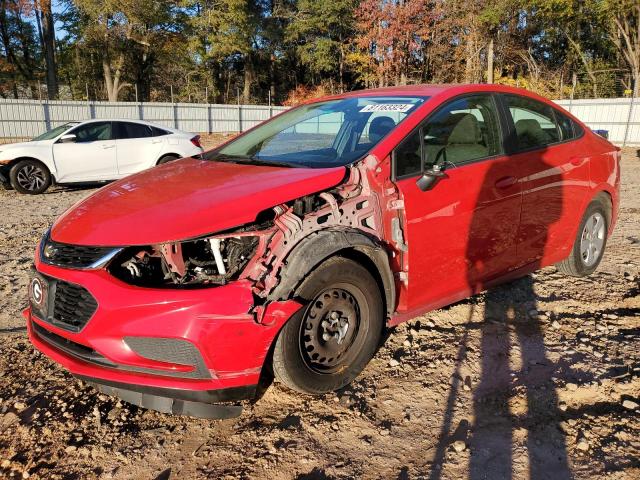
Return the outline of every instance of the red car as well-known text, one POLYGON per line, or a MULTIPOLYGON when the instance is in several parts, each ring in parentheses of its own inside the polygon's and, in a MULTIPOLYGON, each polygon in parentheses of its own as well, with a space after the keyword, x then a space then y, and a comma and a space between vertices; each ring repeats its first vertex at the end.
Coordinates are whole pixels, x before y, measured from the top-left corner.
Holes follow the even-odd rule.
POLYGON ((239 400, 255 398, 260 380, 274 374, 276 380, 297 391, 315 394, 336 390, 354 380, 376 352, 384 329, 464 298, 496 284, 553 264, 569 275, 588 275, 597 268, 617 217, 619 201, 620 151, 554 103, 524 90, 492 85, 410 86, 353 92, 317 100, 287 111, 211 151, 139 173, 109 185, 72 207, 57 220, 38 245, 26 314, 30 340, 41 351, 99 389, 146 408, 213 418, 240 414, 239 400))

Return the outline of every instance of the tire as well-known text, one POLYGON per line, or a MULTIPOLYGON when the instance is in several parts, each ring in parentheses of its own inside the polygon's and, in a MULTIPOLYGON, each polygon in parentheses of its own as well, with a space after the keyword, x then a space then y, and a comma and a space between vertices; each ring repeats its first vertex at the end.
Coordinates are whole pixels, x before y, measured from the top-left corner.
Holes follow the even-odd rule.
POLYGON ((9 177, 11 185, 16 191, 22 194, 39 194, 44 192, 51 184, 51 175, 47 167, 39 161, 28 159, 20 161, 13 165, 9 173, 9 177))
POLYGON ((606 246, 609 223, 607 219, 606 211, 601 201, 595 199, 588 206, 580 224, 576 238, 569 257, 556 265, 558 271, 567 275, 577 277, 588 276, 596 270, 603 256, 606 246))
POLYGON ((159 165, 167 163, 176 160, 180 158, 178 155, 172 154, 167 154, 169 155, 165 155, 158 160, 157 165, 159 165))
POLYGON ((321 394, 340 389, 355 379, 362 371, 375 353, 380 341, 384 323, 383 304, 378 284, 366 268, 351 260, 340 257, 333 257, 323 263, 311 272, 296 291, 296 297, 306 301, 306 305, 284 325, 274 345, 272 364, 275 379, 289 388, 302 393, 321 394))

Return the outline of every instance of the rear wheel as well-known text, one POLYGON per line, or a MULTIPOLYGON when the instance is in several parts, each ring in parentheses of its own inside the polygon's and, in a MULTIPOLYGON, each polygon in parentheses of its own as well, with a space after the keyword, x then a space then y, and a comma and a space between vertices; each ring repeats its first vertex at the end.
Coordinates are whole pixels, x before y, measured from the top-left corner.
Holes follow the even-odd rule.
POLYGON ((588 207, 581 222, 570 256, 566 259, 556 265, 557 269, 561 272, 571 276, 581 277, 589 275, 596 270, 603 256, 606 246, 608 230, 608 223, 605 209, 600 200, 594 200, 588 207))
POLYGON ((51 176, 49 171, 45 165, 38 161, 29 159, 17 162, 10 170, 9 175, 11 186, 18 192, 24 194, 39 194, 44 192, 51 184, 51 176))
POLYGON ((378 285, 368 270, 356 262, 340 257, 334 257, 323 263, 309 275, 296 292, 297 296, 307 301, 306 305, 284 326, 275 343, 273 357, 273 368, 276 379, 291 389, 305 393, 318 394, 336 390, 351 382, 364 368, 373 356, 379 343, 384 321, 382 300, 378 285))
POLYGON ((157 163, 157 165, 159 165, 170 162, 176 160, 180 158, 178 155, 173 154, 169 154, 160 158, 160 159, 157 163))

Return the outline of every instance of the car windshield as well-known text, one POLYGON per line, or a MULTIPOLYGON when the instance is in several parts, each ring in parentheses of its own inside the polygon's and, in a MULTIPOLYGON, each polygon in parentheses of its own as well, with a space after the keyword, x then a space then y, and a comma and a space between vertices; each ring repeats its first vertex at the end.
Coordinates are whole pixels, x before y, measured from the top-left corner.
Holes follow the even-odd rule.
POLYGON ((201 155, 203 159, 233 162, 319 168, 347 165, 363 157, 383 138, 420 105, 426 101, 429 97, 389 96, 365 96, 323 101, 298 107, 286 112, 219 148, 201 155))
POLYGON ((59 126, 40 135, 32 139, 32 141, 49 140, 54 138, 61 134, 73 126, 77 125, 80 122, 70 122, 63 125, 59 126))

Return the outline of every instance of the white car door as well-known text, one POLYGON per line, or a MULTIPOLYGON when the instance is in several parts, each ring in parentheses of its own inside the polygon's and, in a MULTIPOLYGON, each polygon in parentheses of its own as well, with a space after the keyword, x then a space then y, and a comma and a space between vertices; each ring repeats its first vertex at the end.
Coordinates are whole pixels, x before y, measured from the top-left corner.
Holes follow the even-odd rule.
POLYGON ((57 173, 56 182, 63 183, 108 180, 117 178, 117 168, 116 145, 112 135, 112 122, 105 121, 101 122, 93 122, 82 124, 67 133, 76 135, 75 141, 69 142, 63 142, 59 140, 53 144, 53 155, 57 173))
POLYGON ((137 172, 155 165, 158 159, 164 141, 163 137, 153 136, 153 132, 151 127, 142 123, 128 122, 113 122, 116 126, 116 141, 117 159, 119 176, 122 177, 137 172))

